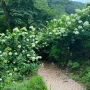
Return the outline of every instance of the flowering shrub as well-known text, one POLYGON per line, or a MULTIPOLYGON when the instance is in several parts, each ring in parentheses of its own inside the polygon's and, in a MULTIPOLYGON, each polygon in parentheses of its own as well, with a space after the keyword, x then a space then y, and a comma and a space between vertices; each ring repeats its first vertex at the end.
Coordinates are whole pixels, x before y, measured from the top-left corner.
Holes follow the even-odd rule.
MULTIPOLYGON (((50 22, 47 21, 47 27, 44 29, 40 30, 39 36, 38 37, 40 41, 39 42, 39 46, 37 47, 44 49, 44 52, 48 53, 50 58, 50 59, 55 60, 60 64, 63 66, 67 65, 69 61, 72 61, 72 64, 75 66, 71 68, 77 69, 82 63, 82 61, 88 61, 90 58, 90 6, 88 6, 88 7, 81 10, 80 9, 76 9, 77 14, 72 14, 68 16, 64 15, 63 15, 61 19, 57 20, 55 19, 50 22), (79 66, 76 66, 77 65, 79 66)), ((87 77, 89 81, 90 77, 87 76, 87 77)), ((88 83, 89 86, 87 87, 90 87, 89 83, 88 81, 89 85, 88 83)))
MULTIPOLYGON (((32 25, 30 28, 31 31, 27 31, 25 27, 19 30, 20 29, 16 28, 14 29, 12 34, 7 30, 6 36, 4 33, 0 34, 0 82, 3 81, 6 74, 10 76, 12 76, 15 74, 11 71, 18 72, 19 72, 19 75, 21 77, 20 75, 27 74, 30 72, 30 63, 36 61, 34 60, 38 61, 38 59, 41 59, 41 56, 38 56, 35 51, 40 51, 38 50, 43 49, 44 52, 49 54, 50 59, 55 60, 60 64, 63 66, 67 65, 69 62, 70 61, 73 63, 72 66, 73 69, 77 69, 80 65, 82 61, 85 61, 90 59, 90 6, 86 6, 88 7, 81 10, 80 9, 76 9, 77 14, 72 14, 69 16, 63 15, 61 19, 58 20, 54 19, 49 22, 47 20, 47 27, 39 30, 40 31, 36 32, 32 25)), ((88 77, 86 78, 90 79, 90 77, 88 77)), ((87 73, 86 75, 88 76, 87 73)))
POLYGON ((35 27, 34 29, 32 25, 30 28, 31 31, 27 31, 27 30, 24 26, 23 28, 19 30, 18 28, 14 28, 13 31, 13 33, 11 33, 7 30, 6 34, 2 33, 0 33, 0 82, 2 81, 4 82, 6 78, 6 76, 12 76, 15 80, 20 79, 21 76, 22 78, 22 75, 26 75, 30 73, 31 72, 31 68, 33 68, 32 64, 31 63, 31 62, 38 61, 38 59, 41 59, 42 57, 37 55, 34 50, 35 47, 38 42, 38 40, 36 40, 37 35, 36 35, 35 31, 35 27))
POLYGON ((90 31, 89 33, 90 27, 90 6, 87 7, 87 8, 80 10, 81 9, 76 9, 77 14, 72 14, 69 16, 63 15, 61 19, 57 20, 56 19, 52 20, 51 20, 50 24, 47 20, 47 25, 46 29, 41 30, 41 37, 40 35, 42 44, 41 48, 42 46, 45 47, 50 47, 49 50, 49 54, 50 58, 57 60, 59 64, 66 65, 69 59, 70 60, 71 60, 79 62, 83 60, 88 60, 90 55, 89 51, 90 47, 90 42, 89 44, 90 38, 90 31))

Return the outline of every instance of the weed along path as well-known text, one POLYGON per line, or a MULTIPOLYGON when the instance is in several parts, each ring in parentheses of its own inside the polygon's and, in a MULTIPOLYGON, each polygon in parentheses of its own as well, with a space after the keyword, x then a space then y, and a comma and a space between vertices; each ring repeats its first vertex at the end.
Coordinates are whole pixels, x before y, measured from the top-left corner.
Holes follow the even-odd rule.
POLYGON ((48 90, 87 90, 83 88, 82 87, 82 86, 78 84, 78 83, 71 79, 63 73, 62 74, 62 70, 61 72, 53 63, 53 65, 47 64, 45 65, 44 66, 44 67, 39 68, 38 71, 38 75, 42 76, 44 80, 45 81, 48 88, 48 90))

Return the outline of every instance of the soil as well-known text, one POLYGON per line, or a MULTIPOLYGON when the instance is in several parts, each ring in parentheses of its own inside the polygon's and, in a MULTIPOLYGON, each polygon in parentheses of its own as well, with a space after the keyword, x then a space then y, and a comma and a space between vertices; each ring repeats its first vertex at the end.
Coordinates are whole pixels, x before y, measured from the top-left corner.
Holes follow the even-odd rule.
POLYGON ((43 66, 39 68, 38 71, 38 75, 42 76, 44 80, 45 81, 48 88, 48 90, 87 90, 85 89, 78 83, 71 79, 63 73, 60 69, 56 67, 54 63, 51 64, 49 64, 41 65, 43 66))

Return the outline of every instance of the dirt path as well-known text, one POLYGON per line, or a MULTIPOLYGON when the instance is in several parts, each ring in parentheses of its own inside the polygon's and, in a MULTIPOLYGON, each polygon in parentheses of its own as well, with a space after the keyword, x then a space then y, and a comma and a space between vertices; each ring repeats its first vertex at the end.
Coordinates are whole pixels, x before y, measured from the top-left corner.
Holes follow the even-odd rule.
POLYGON ((38 75, 42 76, 47 85, 48 89, 49 90, 87 90, 85 89, 84 89, 76 82, 68 77, 63 73, 56 67, 54 66, 56 65, 44 65, 44 67, 39 68, 38 71, 38 75))

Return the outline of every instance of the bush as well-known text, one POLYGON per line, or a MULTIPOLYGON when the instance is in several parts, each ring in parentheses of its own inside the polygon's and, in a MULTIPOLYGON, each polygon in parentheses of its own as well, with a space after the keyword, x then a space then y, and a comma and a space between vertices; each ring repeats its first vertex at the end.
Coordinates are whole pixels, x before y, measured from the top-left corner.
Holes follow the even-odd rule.
POLYGON ((42 29, 38 35, 38 39, 40 40, 39 43, 38 47, 41 48, 43 48, 46 53, 46 48, 49 47, 48 54, 49 52, 49 57, 56 60, 57 62, 63 66, 67 65, 68 61, 68 60, 72 60, 74 62, 82 63, 80 62, 89 60, 90 56, 90 15, 89 17, 90 11, 90 6, 88 6, 88 7, 81 10, 80 9, 76 9, 77 14, 72 14, 69 16, 63 15, 61 19, 58 20, 54 19, 50 21, 52 22, 48 22, 47 20, 47 25, 46 29, 42 29))
POLYGON ((28 81, 27 87, 28 89, 26 90, 48 90, 45 83, 42 78, 43 77, 37 76, 33 76, 29 82, 28 81))
POLYGON ((38 61, 38 59, 41 59, 41 56, 38 56, 35 51, 35 49, 34 51, 36 45, 38 41, 37 39, 36 41, 36 35, 35 28, 31 26, 30 29, 32 31, 26 31, 28 30, 24 27, 20 29, 16 28, 14 28, 12 33, 10 33, 7 29, 6 34, 2 33, 0 33, 0 80, 1 78, 0 83, 1 81, 0 85, 1 83, 5 84, 5 81, 8 79, 6 78, 11 76, 11 81, 23 79, 23 75, 27 75, 33 72, 34 67, 35 69, 35 65, 34 61, 38 61))

